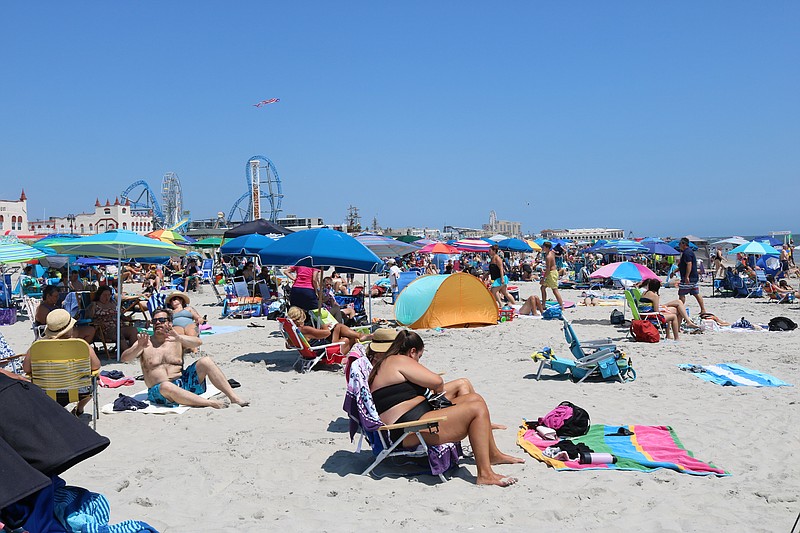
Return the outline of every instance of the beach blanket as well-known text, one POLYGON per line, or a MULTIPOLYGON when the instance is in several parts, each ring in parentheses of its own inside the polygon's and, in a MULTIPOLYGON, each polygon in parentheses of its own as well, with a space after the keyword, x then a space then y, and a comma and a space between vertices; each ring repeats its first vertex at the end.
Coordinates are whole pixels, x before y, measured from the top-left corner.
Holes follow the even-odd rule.
POLYGON ((245 329, 243 327, 237 326, 218 326, 214 325, 211 329, 200 331, 201 336, 220 334, 230 333, 245 329))
MULTIPOLYGON (((113 411, 113 402, 106 404, 101 407, 101 413, 106 414, 133 413, 158 414, 183 414, 192 407, 184 406, 169 407, 163 406, 151 405, 147 398, 148 394, 147 388, 131 396, 135 399, 148 404, 147 408, 134 411, 113 411)), ((200 395, 202 398, 209 398, 221 392, 208 380, 206 380, 206 392, 200 395)))
POLYGON ((576 461, 562 461, 547 457, 542 452, 558 441, 542 439, 534 430, 527 429, 524 423, 518 434, 517 443, 536 459, 559 471, 599 469, 608 470, 630 470, 644 472, 652 472, 659 469, 669 469, 693 475, 709 475, 726 476, 731 474, 711 464, 696 459, 691 451, 686 450, 671 427, 667 426, 617 425, 592 425, 586 435, 568 439, 576 444, 583 443, 596 453, 611 453, 617 458, 616 464, 580 464, 576 461), (630 431, 633 435, 621 435, 620 428, 624 428, 630 431))
POLYGON ((743 386, 766 387, 793 386, 792 385, 768 374, 731 363, 723 363, 711 365, 701 365, 681 364, 677 366, 681 369, 692 373, 700 379, 724 386, 743 386))

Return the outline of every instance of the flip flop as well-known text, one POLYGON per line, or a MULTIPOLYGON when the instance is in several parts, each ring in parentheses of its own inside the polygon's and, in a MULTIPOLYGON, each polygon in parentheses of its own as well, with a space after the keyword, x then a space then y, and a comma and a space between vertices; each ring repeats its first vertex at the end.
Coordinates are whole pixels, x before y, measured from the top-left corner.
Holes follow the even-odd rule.
POLYGON ((241 387, 241 384, 237 381, 233 379, 229 379, 227 380, 232 389, 233 388, 237 388, 241 387))
POLYGON ((257 324, 251 322, 247 327, 256 328, 263 328, 266 326, 257 324))

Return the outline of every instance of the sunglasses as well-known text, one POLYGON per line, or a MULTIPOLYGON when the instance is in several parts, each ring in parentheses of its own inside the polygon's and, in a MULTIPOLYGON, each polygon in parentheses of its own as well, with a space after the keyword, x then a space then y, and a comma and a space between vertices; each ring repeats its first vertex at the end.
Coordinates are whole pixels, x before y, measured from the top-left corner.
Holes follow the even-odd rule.
POLYGON ((153 323, 163 324, 164 323, 169 323, 170 321, 170 319, 165 317, 161 317, 159 318, 155 318, 153 319, 153 323))

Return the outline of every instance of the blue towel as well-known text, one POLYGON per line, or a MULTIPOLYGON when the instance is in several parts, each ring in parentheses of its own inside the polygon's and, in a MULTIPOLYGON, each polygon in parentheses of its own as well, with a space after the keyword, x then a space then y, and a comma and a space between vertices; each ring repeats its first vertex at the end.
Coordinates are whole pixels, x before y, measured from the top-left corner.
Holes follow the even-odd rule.
POLYGON ((54 495, 54 513, 60 522, 65 525, 68 532, 77 533, 158 533, 155 529, 143 522, 132 520, 125 521, 114 525, 109 525, 110 509, 107 499, 102 495, 79 487, 66 486, 56 489, 54 495))
POLYGON ((726 386, 747 386, 764 387, 793 386, 773 376, 732 363, 723 363, 714 365, 700 365, 682 364, 677 366, 683 370, 688 370, 701 379, 721 385, 726 386))

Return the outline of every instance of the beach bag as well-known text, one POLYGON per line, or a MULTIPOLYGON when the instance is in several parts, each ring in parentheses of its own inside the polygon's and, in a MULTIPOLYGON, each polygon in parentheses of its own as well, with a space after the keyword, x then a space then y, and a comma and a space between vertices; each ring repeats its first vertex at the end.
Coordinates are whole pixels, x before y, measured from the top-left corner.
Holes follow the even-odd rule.
POLYGON ((588 432, 590 424, 590 418, 587 411, 575 405, 568 401, 563 401, 546 415, 538 420, 538 424, 548 427, 556 431, 557 435, 561 437, 575 437, 584 435, 588 432))
POLYGON ((562 315, 562 310, 558 305, 546 308, 542 314, 542 318, 546 320, 558 319, 562 319, 563 313, 562 315))
POLYGON ((791 331, 797 328, 797 324, 789 318, 780 316, 772 319, 768 322, 769 331, 791 331))
POLYGON ((616 309, 611 311, 610 320, 611 325, 623 325, 625 321, 623 313, 616 309))
POLYGON ((637 342, 658 343, 660 339, 660 335, 657 328, 650 322, 646 320, 633 320, 630 327, 630 333, 637 342))

